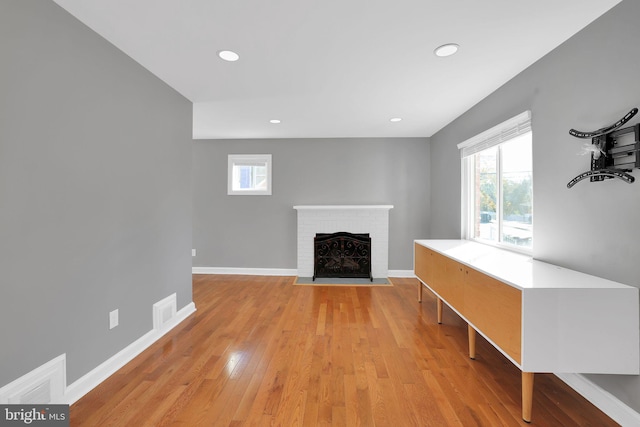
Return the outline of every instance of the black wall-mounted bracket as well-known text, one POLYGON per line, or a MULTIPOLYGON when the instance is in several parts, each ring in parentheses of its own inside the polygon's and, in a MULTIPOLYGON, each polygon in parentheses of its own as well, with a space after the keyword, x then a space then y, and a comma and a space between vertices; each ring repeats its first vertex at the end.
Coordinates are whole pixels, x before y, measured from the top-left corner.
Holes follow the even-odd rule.
POLYGON ((626 128, 618 129, 638 113, 638 108, 634 108, 613 125, 591 132, 583 132, 572 129, 568 132, 573 136, 579 138, 591 138, 593 146, 591 150, 591 169, 578 175, 567 184, 567 188, 572 188, 576 183, 587 178, 592 182, 615 178, 620 179, 630 184, 636 180, 630 173, 634 168, 640 168, 640 123, 626 128), (625 136, 634 133, 632 142, 625 136))

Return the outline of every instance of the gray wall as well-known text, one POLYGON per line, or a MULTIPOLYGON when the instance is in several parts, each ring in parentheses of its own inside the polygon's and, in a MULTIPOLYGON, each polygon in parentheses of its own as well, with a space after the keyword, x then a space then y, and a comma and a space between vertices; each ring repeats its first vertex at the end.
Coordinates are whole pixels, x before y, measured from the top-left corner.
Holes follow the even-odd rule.
POLYGON ((179 309, 191 302, 191 103, 50 1, 34 0, 4 0, 0 1, 0 223, 0 387, 61 354, 67 353, 67 383, 71 383, 152 329, 152 303, 177 291, 179 309), (117 308, 120 312, 120 327, 108 330, 108 312, 117 308))
MULTIPOLYGON (((640 25, 640 2, 626 0, 516 77, 431 138, 432 211, 430 229, 433 238, 458 238, 460 233, 460 159, 456 144, 527 109, 532 110, 534 174, 534 257, 573 269, 640 287, 640 229, 637 225, 640 208, 640 182, 629 185, 617 179, 599 183, 581 182, 569 190, 566 183, 579 173, 589 169, 589 157, 578 155, 584 142, 568 135, 568 129, 592 130, 613 123, 634 107, 640 107, 640 25)), ((591 375, 591 379, 640 412, 640 376, 604 376, 591 375)), ((636 170, 633 174, 638 181, 640 173, 636 170)))
POLYGON ((293 205, 342 204, 394 204, 390 212, 389 269, 412 270, 412 239, 428 236, 427 215, 429 208, 429 143, 427 138, 365 139, 211 140, 195 140, 193 152, 194 180, 194 220, 193 241, 198 253, 193 262, 194 266, 207 267, 270 268, 295 269, 297 261, 296 240, 297 217, 293 205), (227 196, 227 158, 228 154, 273 154, 273 196, 227 196))

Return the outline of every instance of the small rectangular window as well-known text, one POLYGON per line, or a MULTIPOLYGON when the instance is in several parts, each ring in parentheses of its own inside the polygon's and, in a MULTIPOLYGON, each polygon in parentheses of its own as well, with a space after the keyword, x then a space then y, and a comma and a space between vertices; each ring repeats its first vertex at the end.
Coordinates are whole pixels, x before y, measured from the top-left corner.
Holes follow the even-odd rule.
POLYGON ((239 155, 233 154, 228 156, 228 195, 271 195, 271 166, 272 158, 270 154, 250 155, 239 155))
POLYGON ((533 243, 532 136, 529 113, 527 112, 459 145, 462 150, 463 171, 462 190, 463 197, 462 228, 463 237, 492 244, 513 247, 527 252, 531 251, 533 243))

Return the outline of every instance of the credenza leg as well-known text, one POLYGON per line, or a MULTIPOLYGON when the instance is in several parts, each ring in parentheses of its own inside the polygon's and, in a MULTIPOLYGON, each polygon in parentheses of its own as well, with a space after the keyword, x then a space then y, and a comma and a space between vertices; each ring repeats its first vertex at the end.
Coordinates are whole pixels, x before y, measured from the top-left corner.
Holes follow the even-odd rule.
POLYGON ((470 325, 468 325, 468 331, 469 351, 469 355, 470 359, 475 359, 476 355, 476 330, 470 325))
POLYGON ((443 305, 443 301, 439 298, 437 298, 437 303, 436 301, 437 307, 437 322, 438 324, 442 324, 442 317, 443 305))
POLYGON ((525 422, 529 423, 531 422, 532 408, 533 393, 534 381, 534 372, 522 372, 522 417, 525 422))
POLYGON ((418 302, 420 302, 421 304, 422 300, 423 284, 419 281, 418 282, 418 302))

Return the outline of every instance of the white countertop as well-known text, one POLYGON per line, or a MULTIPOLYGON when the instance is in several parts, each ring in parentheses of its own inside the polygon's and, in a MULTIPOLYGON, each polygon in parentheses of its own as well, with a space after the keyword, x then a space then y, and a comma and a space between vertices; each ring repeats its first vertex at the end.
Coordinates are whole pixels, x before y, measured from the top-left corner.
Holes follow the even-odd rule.
POLYGON ((627 285, 601 278, 533 259, 529 256, 467 240, 415 240, 416 243, 442 254, 516 288, 524 290, 529 289, 558 289, 585 288, 600 289, 631 288, 627 285))

